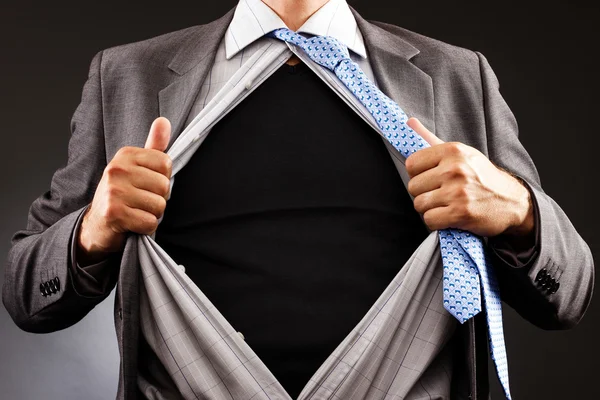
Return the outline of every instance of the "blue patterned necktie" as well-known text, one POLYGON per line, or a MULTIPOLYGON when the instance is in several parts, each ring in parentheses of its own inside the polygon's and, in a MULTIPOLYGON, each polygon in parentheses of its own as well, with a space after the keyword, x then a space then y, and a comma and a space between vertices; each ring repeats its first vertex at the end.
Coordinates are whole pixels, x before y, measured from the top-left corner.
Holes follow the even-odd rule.
MULTIPOLYGON (((501 304, 498 287, 493 274, 491 263, 484 250, 482 240, 477 236, 467 231, 451 228, 438 230, 443 268, 443 298, 445 309, 462 323, 481 311, 481 285, 487 313, 487 324, 489 333, 491 356, 494 361, 497 373, 507 399, 511 399, 509 388, 507 360, 503 334, 501 304)), ((314 61, 320 65, 333 71, 336 75, 373 116, 385 138, 405 157, 419 150, 431 146, 424 139, 406 124, 408 117, 402 109, 371 82, 360 68, 350 57, 347 47, 332 36, 315 36, 308 38, 294 32, 287 28, 282 28, 269 32, 266 36, 289 42, 299 47, 314 61)))

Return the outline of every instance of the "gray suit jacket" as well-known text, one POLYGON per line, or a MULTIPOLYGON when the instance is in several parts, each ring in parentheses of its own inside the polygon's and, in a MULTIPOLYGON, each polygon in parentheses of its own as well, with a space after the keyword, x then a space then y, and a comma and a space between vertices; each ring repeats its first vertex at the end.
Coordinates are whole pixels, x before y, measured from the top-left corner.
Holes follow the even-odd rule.
MULTIPOLYGON (((72 117, 68 164, 54 173, 50 190, 34 201, 30 208, 27 228, 14 234, 7 260, 2 298, 7 311, 21 329, 31 332, 52 332, 71 326, 80 320, 117 285, 114 317, 121 357, 118 399, 137 399, 136 385, 139 324, 139 267, 135 240, 128 240, 123 253, 108 260, 110 273, 103 276, 104 282, 94 282, 104 289, 95 293, 81 293, 74 284, 73 273, 86 273, 73 268, 70 241, 79 217, 91 201, 105 166, 122 146, 143 146, 152 121, 160 115, 171 120, 173 131, 171 144, 181 131, 196 95, 212 64, 217 47, 233 15, 234 8, 217 20, 138 42, 101 50, 93 58, 80 103, 72 117)), ((478 149, 499 166, 522 178, 530 191, 539 211, 539 253, 525 265, 515 265, 498 256, 491 237, 488 244, 496 259, 495 265, 503 300, 530 322, 544 329, 563 329, 573 327, 582 317, 591 299, 594 280, 593 259, 589 248, 558 204, 543 191, 537 171, 530 157, 519 141, 516 120, 500 94, 498 80, 482 54, 434 40, 387 23, 365 20, 351 7, 362 34, 380 88, 410 115, 417 117, 442 140, 462 142, 478 149), (557 285, 539 284, 543 282, 560 282, 556 292, 547 288, 557 285)), ((454 381, 468 385, 473 399, 488 399, 487 362, 487 340, 485 316, 481 313, 460 327, 457 338, 463 345, 464 355, 457 358, 454 381)), ((95 280, 90 274, 83 279, 95 280)))

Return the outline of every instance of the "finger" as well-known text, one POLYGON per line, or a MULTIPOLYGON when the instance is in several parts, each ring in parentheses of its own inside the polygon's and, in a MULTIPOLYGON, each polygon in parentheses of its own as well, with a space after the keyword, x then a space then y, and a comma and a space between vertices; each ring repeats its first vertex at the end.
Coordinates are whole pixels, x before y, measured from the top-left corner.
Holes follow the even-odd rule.
POLYGON ((444 141, 440 139, 427 129, 421 122, 421 121, 414 117, 412 117, 407 120, 407 125, 416 132, 432 146, 444 143, 444 141))
POLYGON ((409 181, 407 187, 408 192, 414 197, 415 197, 425 192, 431 191, 438 188, 442 186, 443 180, 439 165, 438 166, 427 170, 417 175, 412 177, 409 181))
POLYGON ((143 151, 139 151, 135 153, 134 158, 134 163, 139 166, 147 168, 157 172, 167 177, 167 178, 171 178, 172 170, 172 161, 169 155, 158 150, 150 149, 144 149, 143 151))
POLYGON ((133 187, 132 187, 123 195, 123 203, 129 208, 138 209, 149 213, 158 218, 163 214, 166 206, 166 199, 163 197, 149 191, 143 190, 133 187))
POLYGON ((135 208, 125 207, 125 211, 124 224, 123 228, 127 231, 131 231, 140 234, 150 234, 156 230, 158 226, 158 219, 155 215, 144 210, 135 208))
POLYGON ((446 197, 442 188, 426 192, 419 195, 414 198, 413 203, 415 210, 421 214, 423 214, 429 210, 435 208, 448 206, 450 202, 447 195, 446 197))
POLYGON ((161 117, 157 117, 153 122, 151 126, 147 140, 145 144, 144 148, 149 149, 153 149, 161 151, 165 151, 168 145, 170 139, 171 133, 171 126, 170 122, 167 118, 161 117))
POLYGON ((407 172, 411 178, 421 173, 438 165, 444 154, 444 152, 436 145, 444 143, 423 126, 421 122, 416 118, 412 117, 407 120, 407 125, 425 139, 432 146, 420 150, 410 155, 405 159, 405 165, 407 172))
POLYGON ((423 149, 411 154, 405 161, 405 167, 410 179, 426 171, 438 166, 444 156, 443 146, 435 146, 423 149))
POLYGON ((430 230, 440 230, 445 229, 450 227, 450 220, 449 216, 450 206, 442 206, 440 207, 432 208, 423 213, 423 217, 424 221, 430 230))
POLYGON ((129 181, 133 187, 151 192, 167 199, 170 188, 170 179, 163 174, 147 168, 139 166, 133 166, 130 175, 129 181))

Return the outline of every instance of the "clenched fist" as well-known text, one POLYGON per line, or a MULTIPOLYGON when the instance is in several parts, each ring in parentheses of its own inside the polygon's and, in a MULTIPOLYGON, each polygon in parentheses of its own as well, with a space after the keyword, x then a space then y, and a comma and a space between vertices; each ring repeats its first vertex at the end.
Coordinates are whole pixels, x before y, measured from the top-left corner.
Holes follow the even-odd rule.
POLYGON ((165 151, 168 145, 171 133, 170 121, 162 116, 153 121, 144 149, 142 148, 127 146, 120 149, 104 170, 91 204, 84 215, 77 240, 77 259, 81 266, 104 258, 110 253, 119 251, 123 248, 128 231, 142 234, 152 234, 157 228, 159 219, 164 212, 169 195, 172 161, 165 151))
POLYGON ((497 167, 477 149, 459 142, 444 142, 424 127, 418 119, 410 118, 406 123, 432 146, 416 152, 407 157, 405 165, 409 176, 408 191, 414 198, 414 208, 423 215, 424 221, 431 230, 438 230, 451 227, 463 229, 482 236, 493 236, 504 234, 521 242, 520 238, 532 236, 534 222, 532 201, 529 191, 519 180, 507 172, 497 167))

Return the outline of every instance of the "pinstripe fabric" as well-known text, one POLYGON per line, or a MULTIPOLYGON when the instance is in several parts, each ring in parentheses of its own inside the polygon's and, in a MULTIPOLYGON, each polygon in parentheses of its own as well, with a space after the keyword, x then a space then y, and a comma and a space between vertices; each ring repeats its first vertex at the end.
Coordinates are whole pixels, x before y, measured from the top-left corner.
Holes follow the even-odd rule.
MULTIPOLYGON (((299 399, 449 399, 452 368, 451 349, 446 345, 458 322, 443 309, 439 244, 436 232, 431 232, 427 239, 419 246, 369 311, 313 376, 300 395, 299 399)), ((243 339, 184 272, 186 267, 178 265, 150 236, 138 236, 138 243, 142 280, 140 304, 141 332, 176 387, 176 391, 157 385, 160 380, 138 375, 138 385, 147 398, 222 399, 291 399, 276 379, 243 339)), ((286 26, 274 12, 259 0, 240 0, 233 19, 217 52, 214 64, 186 121, 186 127, 168 151, 173 161, 173 186, 176 173, 183 168, 215 124, 283 64, 294 53, 334 90, 340 97, 381 135, 373 118, 331 71, 318 66, 294 45, 262 36, 269 31, 286 26)), ((332 35, 349 46, 352 57, 376 84, 359 31, 345 0, 330 0, 297 31, 314 35, 332 35)), ((401 157, 388 146, 405 186, 408 181, 401 157)))

